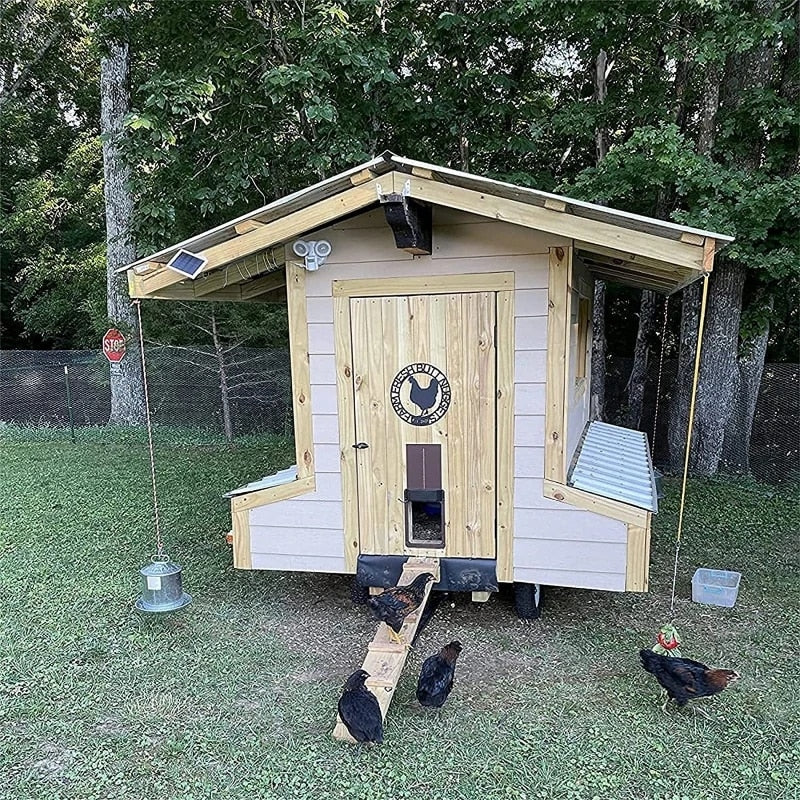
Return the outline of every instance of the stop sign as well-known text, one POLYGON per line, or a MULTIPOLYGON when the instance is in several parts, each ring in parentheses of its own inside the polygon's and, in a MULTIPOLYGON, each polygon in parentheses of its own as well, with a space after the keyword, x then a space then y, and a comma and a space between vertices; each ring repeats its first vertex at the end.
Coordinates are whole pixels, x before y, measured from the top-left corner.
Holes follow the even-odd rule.
POLYGON ((126 351, 125 338, 118 330, 112 328, 107 331, 103 337, 102 343, 103 345, 103 353, 110 363, 119 363, 123 358, 126 351))

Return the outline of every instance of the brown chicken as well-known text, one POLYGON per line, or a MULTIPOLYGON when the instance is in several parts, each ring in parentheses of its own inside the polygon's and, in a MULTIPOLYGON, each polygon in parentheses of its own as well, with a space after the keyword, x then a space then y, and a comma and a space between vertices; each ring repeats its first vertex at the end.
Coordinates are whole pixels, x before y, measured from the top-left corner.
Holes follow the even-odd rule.
POLYGON ((739 679, 739 674, 730 669, 712 669, 702 663, 685 658, 665 656, 643 648, 640 652, 640 658, 644 669, 654 675, 668 695, 661 709, 665 710, 670 699, 674 700, 680 708, 685 706, 689 700, 711 696, 720 692, 739 679))
POLYGON ((390 636, 395 642, 405 644, 399 633, 407 617, 419 608, 423 600, 428 583, 434 581, 434 576, 429 573, 421 573, 410 584, 387 589, 381 594, 369 598, 367 604, 374 616, 388 626, 390 636))

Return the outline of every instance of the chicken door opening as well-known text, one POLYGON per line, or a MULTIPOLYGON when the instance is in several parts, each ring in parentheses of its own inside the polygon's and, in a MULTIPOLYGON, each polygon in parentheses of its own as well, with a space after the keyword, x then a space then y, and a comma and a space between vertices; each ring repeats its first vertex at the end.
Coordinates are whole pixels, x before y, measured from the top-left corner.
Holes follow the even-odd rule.
POLYGON ((406 545, 410 547, 443 548, 445 544, 444 539, 444 490, 406 490, 406 545))

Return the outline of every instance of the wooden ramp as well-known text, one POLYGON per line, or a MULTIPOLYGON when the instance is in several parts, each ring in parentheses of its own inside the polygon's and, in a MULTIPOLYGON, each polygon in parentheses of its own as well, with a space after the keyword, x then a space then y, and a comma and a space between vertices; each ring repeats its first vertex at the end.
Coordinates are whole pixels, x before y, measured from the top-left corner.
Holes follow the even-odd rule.
MULTIPOLYGON (((366 682, 367 687, 377 697, 384 721, 407 658, 408 648, 391 640, 385 623, 380 623, 374 638, 368 647, 368 651, 362 667, 371 676, 366 682)), ((419 574, 428 572, 433 574, 437 583, 439 579, 439 559, 410 557, 404 566, 398 585, 409 585, 419 574)), ((428 600, 433 583, 428 583, 422 603, 417 611, 407 617, 400 633, 406 643, 411 643, 417 630, 422 612, 428 600)), ((337 739, 351 742, 355 742, 337 715, 337 722, 332 735, 337 739)))

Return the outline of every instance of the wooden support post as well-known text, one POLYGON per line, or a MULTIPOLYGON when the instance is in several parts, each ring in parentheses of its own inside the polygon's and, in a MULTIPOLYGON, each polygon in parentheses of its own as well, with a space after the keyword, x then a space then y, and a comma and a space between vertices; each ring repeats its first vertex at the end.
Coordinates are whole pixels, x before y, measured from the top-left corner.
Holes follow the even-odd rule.
POLYGON ((571 276, 573 247, 550 248, 549 265, 548 311, 546 368, 545 447, 545 478, 560 483, 566 483, 565 443, 566 439, 565 412, 565 395, 566 367, 568 355, 569 317, 569 285, 571 276))

